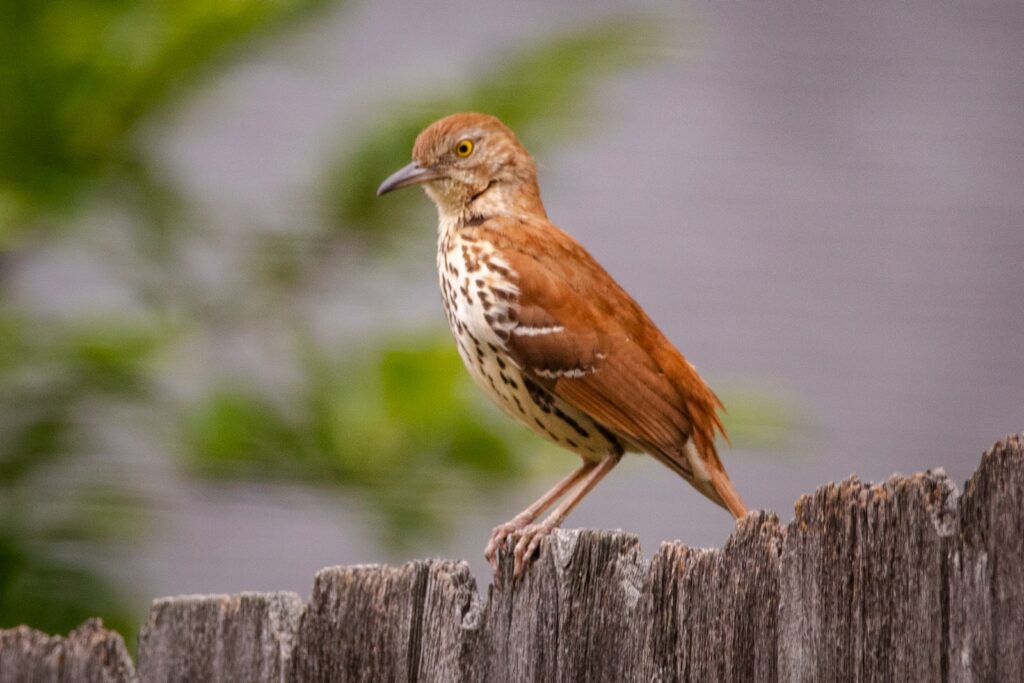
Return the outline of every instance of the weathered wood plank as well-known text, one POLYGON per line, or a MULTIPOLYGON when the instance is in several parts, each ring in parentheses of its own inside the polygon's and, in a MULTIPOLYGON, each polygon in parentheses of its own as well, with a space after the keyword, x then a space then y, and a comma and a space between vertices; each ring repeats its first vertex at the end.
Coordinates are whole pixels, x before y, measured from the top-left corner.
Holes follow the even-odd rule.
POLYGON ((149 683, 180 681, 284 681, 291 655, 294 637, 299 621, 307 606, 297 594, 289 592, 275 593, 244 593, 237 596, 182 596, 157 600, 153 605, 148 622, 142 627, 139 643, 139 680, 149 683))
POLYGON ((737 529, 722 549, 692 549, 680 544, 665 544, 653 560, 646 599, 649 635, 636 661, 649 661, 638 680, 776 681, 777 677, 778 608, 780 572, 779 555, 782 544, 782 533, 775 515, 756 511, 737 524, 737 529))
POLYGON ((378 566, 340 567, 322 570, 316 577, 311 604, 300 624, 290 681, 373 680, 457 680, 462 663, 461 616, 476 597, 475 585, 466 564, 443 561, 411 562, 397 568, 378 566))
POLYGON ((951 552, 949 578, 949 681, 1024 681, 1024 442, 1019 434, 998 443, 983 456, 980 467, 967 484, 960 503, 958 538, 951 552))
POLYGON ((28 681, 35 683, 133 683, 137 680, 134 667, 121 636, 115 632, 104 629, 100 620, 93 619, 87 621, 66 637, 50 636, 24 626, 0 631, 0 683, 20 683, 28 681))
POLYGON ((648 568, 636 537, 620 532, 561 531, 542 542, 541 554, 531 570, 518 580, 512 580, 511 556, 502 555, 500 570, 490 591, 471 667, 465 673, 467 681, 505 680, 512 681, 629 681, 636 664, 625 657, 637 630, 642 630, 640 603, 648 568))
POLYGON ((943 605, 947 540, 954 527, 956 489, 941 470, 907 477, 893 477, 883 484, 869 485, 852 478, 840 484, 826 486, 798 501, 794 520, 787 527, 782 553, 782 589, 780 605, 779 674, 784 681, 940 681, 942 676, 943 605))

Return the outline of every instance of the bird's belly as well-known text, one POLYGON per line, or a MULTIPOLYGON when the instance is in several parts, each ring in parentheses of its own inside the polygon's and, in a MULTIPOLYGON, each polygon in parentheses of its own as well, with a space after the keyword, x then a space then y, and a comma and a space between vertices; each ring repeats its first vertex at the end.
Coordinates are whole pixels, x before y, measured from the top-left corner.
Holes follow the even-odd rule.
MULTIPOLYGON (((622 445, 615 435, 595 422, 587 415, 547 391, 522 373, 506 351, 506 343, 515 325, 512 307, 517 288, 512 281, 500 274, 508 269, 500 263, 497 270, 490 270, 457 240, 453 240, 446 250, 444 241, 438 255, 439 282, 446 316, 464 364, 476 383, 493 402, 507 414, 542 437, 572 451, 589 460, 599 460, 608 453, 622 450, 622 445)), ((488 251, 488 244, 472 243, 478 249, 477 258, 488 251)))

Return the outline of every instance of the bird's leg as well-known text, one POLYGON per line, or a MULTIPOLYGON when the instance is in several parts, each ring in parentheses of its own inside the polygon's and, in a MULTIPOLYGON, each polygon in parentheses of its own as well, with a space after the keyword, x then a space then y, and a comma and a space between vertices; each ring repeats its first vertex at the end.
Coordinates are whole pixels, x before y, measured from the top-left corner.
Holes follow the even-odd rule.
POLYGON ((495 568, 497 567, 497 551, 507 538, 530 524, 568 490, 596 467, 597 463, 586 461, 582 465, 560 481, 540 498, 509 521, 494 528, 484 554, 489 563, 495 568))
POLYGON ((621 453, 613 453, 608 455, 589 471, 580 486, 551 512, 540 524, 528 524, 517 534, 518 538, 514 551, 514 576, 519 576, 538 547, 541 540, 559 526, 573 509, 598 482, 617 465, 622 457, 621 453))

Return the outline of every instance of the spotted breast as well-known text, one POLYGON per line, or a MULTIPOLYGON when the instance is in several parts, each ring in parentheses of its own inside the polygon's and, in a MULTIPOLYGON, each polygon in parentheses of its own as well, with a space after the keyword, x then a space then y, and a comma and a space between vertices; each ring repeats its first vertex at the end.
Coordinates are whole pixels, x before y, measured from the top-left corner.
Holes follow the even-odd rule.
POLYGON ((527 326, 519 323, 518 276, 490 241, 483 239, 475 228, 460 220, 443 222, 439 235, 437 261, 440 289, 445 313, 462 359, 470 374, 491 400, 505 412, 545 439, 575 452, 585 459, 596 462, 610 453, 623 452, 623 444, 616 435, 593 420, 586 414, 550 393, 534 380, 525 376, 507 351, 511 336, 534 336, 559 332, 555 327, 527 326))

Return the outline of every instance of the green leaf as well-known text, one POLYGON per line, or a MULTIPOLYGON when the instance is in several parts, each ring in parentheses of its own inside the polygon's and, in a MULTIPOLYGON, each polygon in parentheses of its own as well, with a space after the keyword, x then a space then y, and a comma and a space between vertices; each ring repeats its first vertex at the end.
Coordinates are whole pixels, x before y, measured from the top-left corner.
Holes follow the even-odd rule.
POLYGON ((194 412, 186 421, 186 438, 191 456, 191 462, 202 474, 213 477, 242 476, 257 478, 272 475, 275 470, 291 470, 283 454, 300 459, 304 440, 299 436, 297 426, 289 422, 280 410, 264 399, 240 389, 222 389, 213 395, 200 410, 194 412))
POLYGON ((0 438, 0 486, 10 486, 69 451, 72 441, 70 437, 72 429, 66 416, 61 409, 56 408, 16 426, 6 425, 5 432, 0 438))
POLYGON ((140 123, 204 76, 212 66, 256 36, 280 27, 329 0, 233 0, 227 3, 204 0, 158 0, 147 2, 121 2, 86 0, 6 0, 0 4, 0 247, 11 244, 23 231, 38 225, 31 220, 38 213, 66 209, 103 174, 119 170, 131 176, 130 166, 136 160, 134 135, 140 123))

